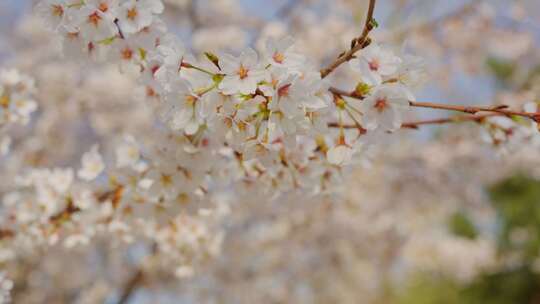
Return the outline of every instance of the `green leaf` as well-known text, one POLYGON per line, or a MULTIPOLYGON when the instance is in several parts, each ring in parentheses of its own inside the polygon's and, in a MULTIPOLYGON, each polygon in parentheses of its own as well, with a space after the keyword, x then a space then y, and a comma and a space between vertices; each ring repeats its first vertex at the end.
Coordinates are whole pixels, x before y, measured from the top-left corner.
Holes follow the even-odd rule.
POLYGON ((461 212, 458 212, 451 216, 448 224, 451 232, 456 235, 462 237, 469 239, 476 239, 478 233, 474 225, 470 219, 467 215, 461 212))

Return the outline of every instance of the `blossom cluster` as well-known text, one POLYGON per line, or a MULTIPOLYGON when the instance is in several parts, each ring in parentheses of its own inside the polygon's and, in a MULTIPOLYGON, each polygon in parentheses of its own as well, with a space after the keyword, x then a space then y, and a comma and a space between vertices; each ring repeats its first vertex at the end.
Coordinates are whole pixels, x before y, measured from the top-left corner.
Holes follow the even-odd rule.
POLYGON ((31 116, 37 109, 37 102, 33 100, 33 96, 35 88, 34 84, 34 80, 30 77, 22 74, 18 71, 14 69, 8 70, 0 70, 0 156, 4 155, 8 153, 11 140, 7 133, 11 126, 20 125, 26 125, 30 120, 31 116))
POLYGON ((172 131, 182 134, 193 147, 189 148, 192 154, 207 150, 214 155, 225 152, 239 159, 244 176, 270 185, 283 184, 320 191, 326 189, 328 181, 337 175, 340 167, 351 163, 353 155, 367 145, 362 136, 365 132, 394 131, 400 127, 403 113, 413 97, 404 80, 412 78, 416 70, 392 52, 374 43, 349 64, 359 78, 354 91, 365 99, 361 103, 343 99, 330 92, 330 81, 323 78, 313 62, 295 50, 293 38, 270 39, 260 54, 249 48, 237 55, 205 53, 200 60, 188 52, 186 48, 174 35, 167 33, 164 24, 157 16, 164 10, 160 0, 122 1, 91 0, 87 1, 45 0, 38 3, 38 12, 47 20, 47 24, 63 36, 65 54, 85 56, 93 60, 107 60, 120 63, 122 70, 137 73, 148 99, 156 101, 158 115, 172 131), (340 126, 353 120, 359 127, 353 130, 345 130, 340 126), (338 125, 329 129, 332 122, 338 125))
MULTIPOLYGON (((20 93, 0 94, 10 119, 0 131, 14 131, 12 152, 0 158, 0 269, 0 304, 11 291, 15 302, 64 301, 67 297, 83 303, 109 302, 120 293, 162 294, 165 286, 197 302, 281 302, 312 303, 316 298, 324 302, 355 303, 360 293, 366 302, 380 302, 376 296, 387 289, 390 278, 402 283, 404 271, 439 273, 466 282, 500 262, 491 229, 480 231, 477 239, 464 239, 446 228, 447 217, 463 207, 480 228, 495 226, 485 186, 516 168, 537 173, 539 134, 532 114, 538 112, 536 103, 521 104, 537 98, 509 96, 491 111, 465 109, 466 114, 428 121, 407 121, 409 108, 418 104, 410 90, 425 79, 422 61, 383 45, 387 31, 370 32, 361 49, 327 75, 319 70, 323 62, 331 66, 338 49, 350 47, 350 36, 360 34, 343 15, 364 13, 359 1, 288 1, 277 22, 259 22, 244 12, 240 0, 162 0, 119 0, 38 0, 35 9, 39 18, 29 17, 14 33, 27 43, 9 64, 34 76, 36 81, 7 69, 2 79, 21 79, 20 84, 4 86, 29 88, 23 100, 39 99, 39 112, 34 115, 35 103, 12 103, 20 93), (415 128, 438 121, 449 123, 479 122, 482 139, 504 151, 511 151, 515 164, 506 159, 496 167, 469 127, 444 130, 430 143, 409 142, 406 137, 418 131, 401 132, 398 142, 392 133, 404 128, 415 128), (177 31, 185 38, 185 27, 167 30, 165 22, 183 26, 190 22, 191 40, 178 40, 177 31), (29 121, 33 123, 20 134, 12 127, 29 121), (56 39, 35 23, 43 19, 56 39), (64 57, 57 57, 57 40, 63 45, 64 57), (253 49, 247 47, 250 35, 257 39, 253 49), (370 165, 370 170, 354 170, 357 164, 370 165), (180 285, 170 279, 172 275, 184 279, 180 285), (319 15, 321 7, 328 7, 328 16, 319 15), (320 47, 321 41, 331 41, 336 44, 320 47)), ((440 43, 442 32, 433 27, 436 48, 452 49, 467 40, 481 46, 489 36, 459 28, 451 45, 440 43)), ((453 64, 438 57, 436 69, 447 78, 453 64)), ((486 60, 473 56, 472 43, 462 57, 477 64, 486 60)), ((425 25, 417 29, 406 27, 398 31, 427 32, 425 25)), ((416 53, 430 44, 416 42, 416 53)), ((0 153, 7 148, 7 140, 0 142, 0 153)))
MULTIPOLYGON (((495 116, 489 117, 483 122, 484 127, 481 136, 483 140, 497 148, 502 153, 508 153, 525 146, 529 148, 538 148, 540 145, 540 134, 538 130, 538 123, 530 119, 520 118, 512 118, 505 116, 495 116)), ((538 104, 534 102, 529 102, 523 105, 524 111, 528 113, 539 113, 538 108, 538 104)))

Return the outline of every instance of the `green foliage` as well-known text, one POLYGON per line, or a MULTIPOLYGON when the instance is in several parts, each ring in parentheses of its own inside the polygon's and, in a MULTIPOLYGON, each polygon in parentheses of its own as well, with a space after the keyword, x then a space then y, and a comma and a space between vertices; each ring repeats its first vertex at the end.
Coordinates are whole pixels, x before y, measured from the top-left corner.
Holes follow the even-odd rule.
POLYGON ((537 257, 540 249, 540 181, 531 178, 521 174, 512 177, 490 187, 489 192, 492 200, 499 216, 501 229, 499 236, 499 247, 504 252, 511 250, 518 250, 522 252, 527 259, 533 259, 537 257), (512 232, 518 229, 527 232, 528 237, 523 244, 515 244, 512 240, 512 232))
POLYGON ((501 59, 491 57, 486 60, 486 64, 490 71, 500 80, 504 82, 510 79, 514 73, 516 68, 515 63, 501 59))
POLYGON ((451 280, 445 278, 439 277, 434 278, 434 277, 427 275, 418 275, 409 281, 404 291, 400 293, 398 293, 395 299, 392 303, 401 304, 452 304, 459 303, 461 297, 460 295, 459 286, 451 280))
MULTIPOLYGON (((409 279, 400 291, 394 291, 390 303, 405 304, 531 304, 540 303, 540 277, 533 269, 533 262, 540 254, 540 181, 522 174, 518 174, 489 187, 488 191, 498 215, 500 230, 497 231, 501 256, 511 253, 520 253, 523 258, 520 267, 489 272, 484 273, 468 284, 461 284, 448 278, 425 274, 418 275, 409 279), (511 234, 517 229, 527 232, 529 237, 516 244, 512 239, 511 234)), ((449 229, 456 235, 473 239, 477 236, 477 232, 469 217, 463 213, 456 213, 449 220, 449 229)))
POLYGON ((503 271, 491 274, 485 274, 474 281, 467 285, 461 285, 454 281, 447 278, 425 275, 417 276, 410 281, 404 290, 396 296, 392 303, 401 304, 518 304, 533 304, 539 293, 538 287, 540 283, 537 275, 532 273, 526 266, 518 269, 507 271, 503 271))
POLYGON ((503 271, 491 274, 484 274, 468 286, 464 287, 461 292, 465 303, 509 304, 518 303, 533 303, 533 300, 538 293, 540 284, 538 276, 532 272, 528 267, 522 267, 514 270, 503 271))
POLYGON ((451 232, 456 235, 459 236, 470 239, 476 239, 478 234, 476 229, 474 225, 466 213, 458 212, 453 215, 450 218, 448 225, 451 232))

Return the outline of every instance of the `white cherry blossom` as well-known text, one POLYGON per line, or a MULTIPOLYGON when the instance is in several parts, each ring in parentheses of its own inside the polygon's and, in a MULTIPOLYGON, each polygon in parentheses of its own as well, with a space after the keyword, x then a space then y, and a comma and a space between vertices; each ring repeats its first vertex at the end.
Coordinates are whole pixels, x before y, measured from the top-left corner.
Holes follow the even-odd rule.
POLYGON ((152 24, 154 18, 153 14, 160 14, 163 10, 163 5, 160 0, 142 0, 138 1, 134 0, 128 0, 121 5, 118 11, 118 23, 123 34, 133 34, 152 24))
POLYGON ((377 87, 375 91, 361 103, 359 108, 363 115, 362 114, 363 127, 369 130, 380 128, 387 131, 393 131, 401 127, 402 121, 402 116, 409 106, 410 96, 409 92, 403 87, 397 84, 386 84, 377 87))
POLYGON ((66 17, 66 12, 68 4, 66 0, 45 0, 38 3, 35 8, 35 12, 41 16, 45 24, 49 29, 56 30, 61 26, 64 21, 66 17))
POLYGON ((351 68, 357 73, 359 73, 364 83, 373 86, 381 84, 384 79, 396 73, 402 60, 398 57, 390 50, 383 48, 374 43, 364 49, 359 53, 358 57, 350 61, 351 68))
POLYGON ((229 95, 238 93, 246 95, 255 93, 258 83, 266 78, 266 74, 258 62, 258 55, 253 49, 249 48, 236 57, 226 54, 220 57, 220 65, 225 75, 225 76, 219 86, 223 93, 229 95))
POLYGON ((90 181, 95 179, 102 173, 105 168, 105 165, 101 156, 99 152, 99 145, 93 145, 91 150, 85 153, 82 158, 82 167, 77 173, 78 177, 86 181, 90 181))
POLYGON ((279 40, 276 40, 272 38, 268 39, 266 46, 266 55, 269 63, 274 66, 279 67, 283 67, 295 69, 299 69, 305 63, 306 59, 304 56, 294 51, 294 39, 291 37, 286 37, 279 40))
POLYGON ((118 34, 118 30, 114 22, 115 17, 112 9, 105 10, 105 12, 101 10, 104 9, 97 0, 86 3, 77 13, 80 17, 75 17, 79 22, 78 27, 81 35, 87 42, 97 42, 114 37, 118 34))
POLYGON ((119 144, 118 144, 115 152, 116 156, 116 166, 119 168, 129 167, 133 167, 137 164, 140 159, 140 151, 138 146, 135 140, 132 136, 126 136, 124 140, 119 144))

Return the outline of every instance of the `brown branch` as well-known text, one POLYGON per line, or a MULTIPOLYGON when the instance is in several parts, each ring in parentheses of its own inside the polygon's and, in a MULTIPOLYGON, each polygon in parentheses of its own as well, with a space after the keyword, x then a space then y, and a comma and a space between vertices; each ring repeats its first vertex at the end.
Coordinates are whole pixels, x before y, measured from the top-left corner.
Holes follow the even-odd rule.
MULTIPOLYGON (((464 115, 452 117, 418 121, 406 122, 401 125, 401 128, 408 129, 417 129, 423 125, 437 125, 450 123, 471 122, 476 122, 480 123, 484 121, 488 117, 500 116, 504 116, 504 114, 498 113, 486 113, 488 114, 476 115, 464 115)), ((359 128, 354 124, 345 124, 341 125, 338 123, 333 122, 328 124, 329 127, 334 128, 354 129, 359 128)))
POLYGON ((403 123, 401 127, 411 129, 417 129, 423 125, 438 125, 442 124, 451 123, 468 122, 466 121, 482 123, 486 118, 496 116, 500 116, 503 114, 495 113, 487 113, 489 114, 477 115, 467 115, 436 119, 416 121, 412 122, 407 122, 403 123))
MULTIPOLYGON (((531 113, 519 111, 509 110, 507 105, 491 106, 466 106, 436 103, 409 101, 409 105, 412 107, 426 108, 461 112, 469 114, 476 114, 480 112, 487 112, 498 113, 507 116, 518 116, 530 119, 540 124, 540 112, 536 113, 531 113)), ((355 92, 349 92, 330 86, 329 91, 335 95, 341 97, 343 96, 362 100, 366 97, 359 95, 355 92)))
POLYGON ((123 289, 123 291, 120 299, 117 304, 123 304, 127 303, 132 294, 142 282, 144 279, 144 273, 142 269, 143 268, 139 268, 128 281, 123 289))
POLYGON ((536 122, 540 122, 540 113, 530 113, 518 111, 508 110, 508 106, 503 105, 499 106, 491 107, 464 106, 443 104, 424 102, 416 102, 410 101, 410 106, 414 107, 418 107, 435 109, 455 111, 462 112, 470 114, 475 114, 479 112, 489 112, 498 113, 507 116, 518 116, 528 118, 536 122))
MULTIPOLYGON (((133 274, 124 286, 122 290, 123 290, 120 298, 117 304, 127 304, 132 295, 145 280, 145 275, 142 263, 138 268, 133 274)), ((156 243, 153 243, 151 249, 149 257, 155 255, 157 251, 158 247, 156 243)))
POLYGON ((369 0, 369 6, 365 23, 363 31, 361 35, 357 38, 353 39, 352 44, 350 50, 347 51, 338 56, 338 58, 326 68, 321 70, 321 77, 324 78, 326 77, 342 64, 354 58, 354 54, 360 50, 368 46, 371 42, 368 36, 370 32, 374 27, 374 23, 373 16, 375 8, 376 0, 369 0))

